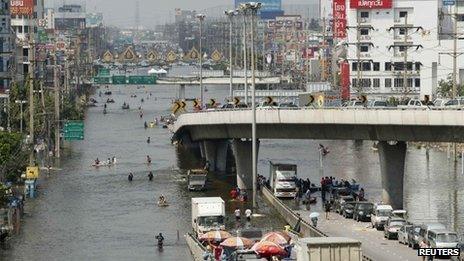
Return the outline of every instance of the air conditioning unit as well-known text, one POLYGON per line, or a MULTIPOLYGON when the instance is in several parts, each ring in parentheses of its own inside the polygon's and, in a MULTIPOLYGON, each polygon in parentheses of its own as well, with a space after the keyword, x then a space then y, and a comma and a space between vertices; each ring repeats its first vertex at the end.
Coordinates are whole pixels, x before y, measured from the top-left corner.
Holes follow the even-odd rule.
POLYGON ((366 18, 362 18, 360 19, 361 23, 367 23, 368 21, 368 19, 366 18))
POLYGON ((363 40, 371 40, 371 37, 367 35, 363 35, 365 36, 361 36, 360 39, 363 40))

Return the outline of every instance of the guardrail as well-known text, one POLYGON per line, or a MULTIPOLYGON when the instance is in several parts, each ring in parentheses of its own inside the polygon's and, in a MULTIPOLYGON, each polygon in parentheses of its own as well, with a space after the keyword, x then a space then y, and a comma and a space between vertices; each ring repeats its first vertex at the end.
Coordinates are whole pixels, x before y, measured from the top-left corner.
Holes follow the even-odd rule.
POLYGON ((199 242, 195 236, 189 233, 188 232, 185 236, 187 244, 192 254, 194 260, 196 261, 200 261, 204 260, 203 258, 203 254, 205 253, 207 249, 199 242))
MULTIPOLYGON (((304 111, 305 110, 338 110, 342 111, 351 110, 360 111, 364 110, 387 111, 406 111, 404 110, 413 111, 418 111, 416 110, 425 111, 457 111, 464 110, 464 108, 460 109, 461 108, 430 108, 432 109, 426 108, 400 108, 396 107, 378 108, 359 108, 337 107, 325 107, 321 108, 311 107, 257 107, 256 110, 296 110, 294 111, 300 110, 304 111)), ((203 110, 192 112, 186 112, 189 113, 207 113, 212 112, 233 111, 250 111, 251 108, 217 108, 213 109, 211 108, 203 110)))
MULTIPOLYGON (((262 187, 261 190, 264 197, 279 213, 289 224, 296 224, 300 220, 301 229, 300 233, 304 236, 315 237, 328 237, 328 235, 323 232, 302 219, 299 215, 295 214, 294 211, 273 195, 271 191, 266 187, 262 187)), ((364 261, 373 261, 373 259, 363 254, 362 259, 364 261)))

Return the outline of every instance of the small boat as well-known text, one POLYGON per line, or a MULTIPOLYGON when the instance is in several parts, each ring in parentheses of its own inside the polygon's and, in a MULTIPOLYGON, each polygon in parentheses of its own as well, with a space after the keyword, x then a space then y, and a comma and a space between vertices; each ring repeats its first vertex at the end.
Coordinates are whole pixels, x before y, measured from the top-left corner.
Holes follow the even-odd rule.
POLYGON ((107 99, 107 101, 105 102, 110 103, 115 103, 114 99, 107 99))
POLYGON ((128 104, 123 104, 122 107, 123 110, 127 110, 131 108, 130 107, 128 104))
POLYGON ((101 162, 98 164, 94 163, 90 166, 97 168, 102 167, 110 167, 116 164, 112 163, 108 164, 107 162, 101 162))
POLYGON ((170 205, 166 202, 162 202, 158 201, 158 206, 161 207, 167 207, 170 205))
POLYGON ((106 116, 107 112, 106 107, 103 111, 103 115, 104 113, 106 116))
POLYGON ((108 95, 112 95, 112 92, 110 91, 105 91, 105 93, 103 94, 108 95))
POLYGON ((149 125, 150 128, 154 128, 155 127, 155 123, 154 122, 150 122, 149 125))

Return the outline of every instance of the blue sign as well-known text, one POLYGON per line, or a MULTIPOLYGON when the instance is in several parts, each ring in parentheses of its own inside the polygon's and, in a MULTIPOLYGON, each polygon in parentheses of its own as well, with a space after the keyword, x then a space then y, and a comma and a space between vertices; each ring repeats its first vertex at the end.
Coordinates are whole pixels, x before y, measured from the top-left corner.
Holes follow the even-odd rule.
POLYGON ((450 6, 455 5, 455 0, 443 0, 443 5, 446 6, 450 6))
MULTIPOLYGON (((278 11, 282 10, 282 0, 261 0, 256 2, 262 2, 262 6, 261 10, 264 11, 278 11)), ((252 2, 249 0, 235 0, 235 7, 238 8, 241 3, 245 3, 252 2)))

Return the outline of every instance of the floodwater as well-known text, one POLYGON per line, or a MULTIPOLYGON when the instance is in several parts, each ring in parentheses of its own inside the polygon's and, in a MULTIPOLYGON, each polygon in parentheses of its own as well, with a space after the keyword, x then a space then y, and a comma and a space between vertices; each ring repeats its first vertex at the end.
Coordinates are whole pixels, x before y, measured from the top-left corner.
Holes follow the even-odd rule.
MULTIPOLYGON (((157 85, 138 90, 136 86, 117 86, 111 88, 116 103, 108 105, 108 115, 102 115, 103 107, 89 108, 86 119, 85 141, 72 143, 61 162, 62 170, 40 180, 40 196, 36 199, 28 201, 28 212, 25 216, 21 234, 11 241, 7 250, 1 250, 0 260, 191 260, 183 235, 191 230, 190 197, 195 196, 222 196, 226 201, 227 210, 230 214, 236 206, 247 207, 228 200, 227 194, 234 181, 234 176, 214 176, 211 184, 213 188, 207 193, 193 194, 186 191, 185 172, 178 168, 178 159, 174 148, 170 142, 170 133, 163 128, 144 129, 143 122, 152 120, 154 116, 167 115, 172 100, 176 95, 178 87, 157 85), (118 164, 113 168, 103 167, 97 169, 90 166, 95 158, 103 160, 115 156, 118 164), (161 253, 155 246, 154 235, 160 232, 166 236, 165 247, 161 253), (166 208, 157 208, 155 199, 163 193, 171 205, 166 208), (130 111, 122 111, 121 106, 124 101, 130 103, 130 111), (147 173, 154 170, 155 177, 153 182, 148 182, 147 173), (132 171, 135 176, 133 183, 127 182, 127 174, 132 171), (153 160, 152 166, 145 164, 146 155, 150 155, 153 160), (144 118, 139 119, 138 106, 143 106, 144 118), (151 143, 147 145, 146 138, 151 136, 151 143), (137 94, 137 98, 130 98, 130 94, 137 94), (145 103, 139 101, 143 96, 145 103)), ((298 164, 300 177, 319 182, 321 175, 349 179, 354 178, 366 188, 366 196, 375 201, 380 200, 381 183, 378 154, 370 148, 373 142, 288 140, 261 140, 259 152, 259 173, 268 175, 268 160, 298 164), (330 148, 331 153, 324 158, 322 175, 320 165, 318 147, 319 142, 330 148)), ((446 153, 410 147, 407 154, 405 185, 405 205, 413 222, 439 221, 460 232, 464 231, 464 208, 458 202, 462 201, 464 192, 459 190, 464 184, 464 177, 461 173, 461 165, 447 159, 446 153)), ((253 225, 281 228, 283 223, 272 209, 262 207, 259 211, 265 215, 253 221, 253 225)), ((228 87, 209 87, 205 97, 222 101, 228 92, 228 87)), ((198 96, 199 87, 187 87, 187 97, 198 96)))

